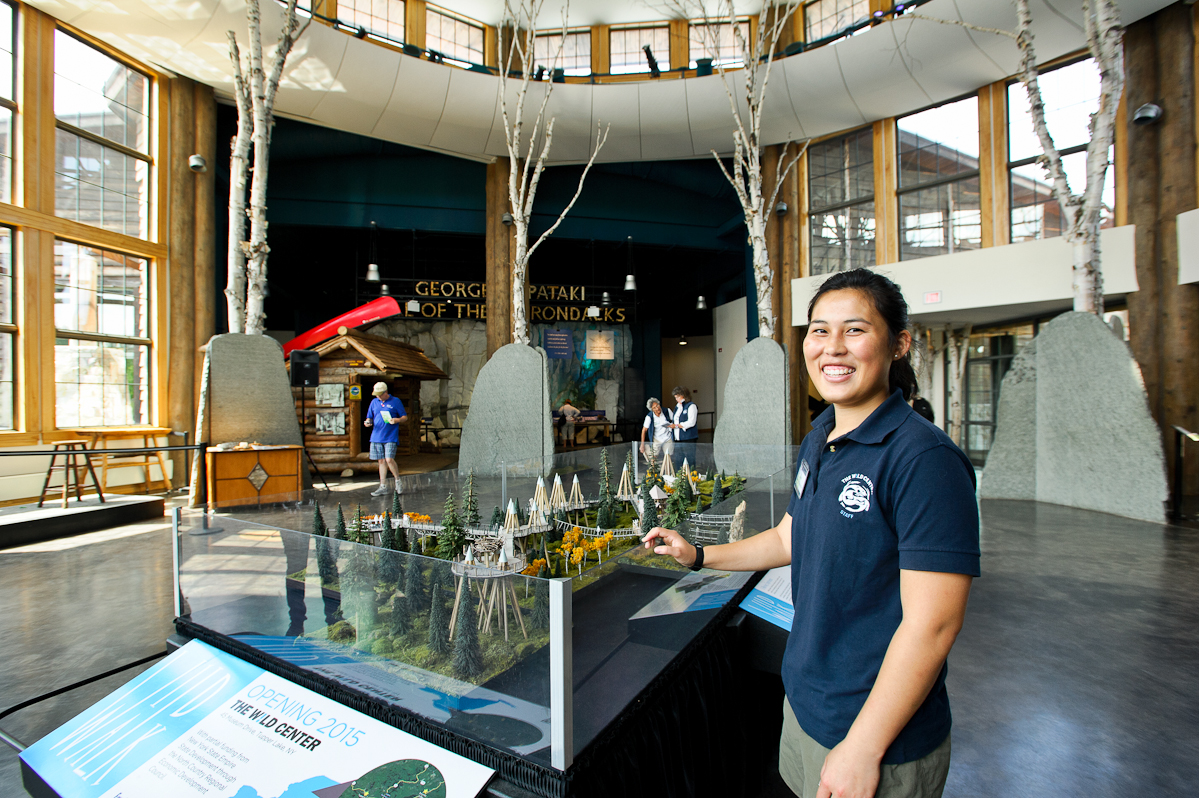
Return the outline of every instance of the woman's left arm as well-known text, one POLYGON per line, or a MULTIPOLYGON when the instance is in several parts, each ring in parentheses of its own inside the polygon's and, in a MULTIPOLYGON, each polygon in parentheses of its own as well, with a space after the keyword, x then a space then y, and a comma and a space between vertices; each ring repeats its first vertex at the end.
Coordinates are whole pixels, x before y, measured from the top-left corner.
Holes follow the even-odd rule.
POLYGON ((964 574, 924 571, 900 570, 900 590, 903 618, 890 643, 872 690, 844 740, 830 751, 823 766, 817 798, 873 798, 879 784, 881 760, 885 752, 927 697, 963 624, 972 577, 964 574))

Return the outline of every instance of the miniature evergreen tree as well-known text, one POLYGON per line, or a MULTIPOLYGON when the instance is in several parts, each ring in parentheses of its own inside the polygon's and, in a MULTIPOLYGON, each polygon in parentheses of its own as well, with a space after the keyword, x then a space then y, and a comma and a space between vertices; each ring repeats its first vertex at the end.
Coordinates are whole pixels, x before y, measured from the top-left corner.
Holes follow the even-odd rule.
POLYGON ((688 513, 688 507, 683 490, 676 488, 670 495, 663 512, 663 516, 660 525, 678 531, 682 534, 682 527, 688 513))
POLYGON ((490 523, 491 527, 499 527, 503 525, 504 521, 504 515, 499 506, 496 506, 493 511, 490 523))
POLYGON ((530 625, 535 629, 543 629, 549 627, 549 593, 548 582, 544 581, 545 570, 543 566, 539 581, 535 583, 533 608, 530 618, 530 625))
POLYGON ((465 543, 465 536, 461 519, 456 508, 453 494, 449 493, 445 501, 441 532, 438 538, 438 545, 437 556, 447 560, 452 560, 461 554, 465 543))
POLYGON ((424 586, 423 574, 421 572, 421 562, 413 558, 405 569, 404 594, 408 613, 413 617, 427 607, 424 586))
POLYGON ((381 538, 381 545, 385 552, 380 554, 380 579, 385 585, 394 590, 398 590, 400 581, 403 575, 402 570, 403 557, 396 552, 401 551, 398 541, 407 536, 403 529, 396 531, 393 527, 390 513, 385 511, 383 518, 383 530, 381 538))
POLYGON ((453 650, 452 666, 455 672, 463 678, 472 679, 477 677, 483 672, 483 662, 475 620, 476 616, 474 598, 471 590, 464 590, 460 605, 453 650))
POLYGON ((328 538, 328 530, 317 504, 314 520, 315 549, 320 580, 322 585, 329 585, 337 581, 337 544, 328 538))
POLYGON ((328 532, 327 526, 324 520, 320 509, 319 502, 314 500, 314 513, 312 535, 320 537, 327 536, 328 532))
POLYGON ((723 477, 718 475, 714 479, 710 506, 715 506, 724 500, 725 496, 724 494, 723 477))
POLYGON ((408 634, 412 628, 412 621, 407 602, 405 597, 397 594, 391 599, 391 614, 390 633, 394 636, 399 636, 408 634))
POLYGON ((355 520, 353 529, 354 533, 353 542, 369 545, 370 541, 369 533, 366 533, 363 514, 361 505, 357 505, 356 508, 355 520))
POLYGON ((478 502, 475 485, 474 469, 469 472, 465 485, 462 512, 462 522, 465 527, 470 528, 477 528, 480 523, 480 518, 478 510, 478 502))
POLYGON ((432 607, 430 617, 428 636, 428 645, 431 652, 440 656, 450 652, 447 610, 440 591, 440 585, 435 584, 432 593, 432 607))
POLYGON ((391 516, 397 519, 403 517, 403 505, 400 490, 393 491, 393 500, 391 510, 391 516))
POLYGON ((347 530, 344 515, 340 502, 337 507, 337 516, 334 537, 338 540, 347 540, 347 530))
POLYGON ((655 527, 660 525, 656 501, 651 494, 654 484, 648 479, 642 483, 642 489, 641 496, 643 504, 643 511, 641 521, 641 531, 644 534, 655 527))
POLYGON ((611 479, 611 471, 607 449, 603 449, 601 453, 600 470, 600 480, 596 526, 601 529, 610 529, 614 527, 616 514, 615 509, 616 502, 611 479))
POLYGON ((632 450, 630 449, 626 456, 625 468, 631 476, 634 474, 634 463, 632 450))
POLYGON ((689 506, 694 500, 694 492, 690 481, 682 471, 675 479, 675 493, 682 493, 682 503, 689 506))
POLYGON ((730 542, 729 531, 728 527, 721 526, 717 536, 717 544, 725 544, 730 542))
POLYGON ((746 480, 740 477, 738 472, 736 472, 732 478, 731 495, 741 492, 746 484, 746 480))
POLYGON ((356 629, 358 641, 365 641, 370 631, 377 624, 377 610, 374 586, 376 579, 374 563, 371 551, 365 546, 354 546, 347 563, 345 574, 341 577, 342 609, 347 618, 356 629))

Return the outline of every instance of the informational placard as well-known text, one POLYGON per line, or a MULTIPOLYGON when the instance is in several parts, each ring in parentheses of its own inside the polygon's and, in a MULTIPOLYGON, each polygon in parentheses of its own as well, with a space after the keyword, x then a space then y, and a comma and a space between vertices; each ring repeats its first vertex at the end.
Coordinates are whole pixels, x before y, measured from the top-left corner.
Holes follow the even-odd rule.
POLYGON ((493 775, 492 770, 391 727, 195 640, 191 642, 23 752, 20 758, 63 798, 192 798, 343 798, 387 794, 393 798, 476 797, 493 775))
POLYGON ((545 329, 543 333, 543 346, 549 359, 569 359, 573 357, 573 338, 570 330, 560 329, 545 329))
POLYGON ((610 360, 615 359, 615 340, 614 331, 587 330, 586 335, 586 345, 585 350, 587 359, 610 360))
POLYGON ((730 572, 703 570, 688 574, 633 615, 630 621, 665 615, 719 608, 732 599, 736 592, 742 588, 753 574, 749 572, 730 572))
POLYGON ((343 407, 345 403, 345 385, 341 384, 323 384, 316 387, 315 396, 315 401, 317 405, 336 407, 343 407))
POLYGON ((788 631, 792 628, 794 613, 791 588, 791 570, 789 565, 769 570, 741 603, 741 608, 788 631))

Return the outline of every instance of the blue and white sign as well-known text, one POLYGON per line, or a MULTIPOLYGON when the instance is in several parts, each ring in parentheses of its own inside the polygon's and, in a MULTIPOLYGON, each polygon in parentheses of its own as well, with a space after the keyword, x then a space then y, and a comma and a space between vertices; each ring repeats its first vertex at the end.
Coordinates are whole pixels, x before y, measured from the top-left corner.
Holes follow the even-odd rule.
POLYGON ((741 608, 754 615, 770 622, 790 632, 793 623, 794 611, 791 594, 791 570, 789 565, 769 570, 741 603, 741 608))
POLYGON ((573 338, 570 330, 562 329, 545 329, 543 333, 543 346, 549 359, 571 359, 574 353, 573 338))
POLYGON ((388 793, 393 798, 476 797, 493 775, 492 770, 391 727, 195 640, 191 642, 29 748, 20 757, 62 798, 191 798, 331 798, 388 793))

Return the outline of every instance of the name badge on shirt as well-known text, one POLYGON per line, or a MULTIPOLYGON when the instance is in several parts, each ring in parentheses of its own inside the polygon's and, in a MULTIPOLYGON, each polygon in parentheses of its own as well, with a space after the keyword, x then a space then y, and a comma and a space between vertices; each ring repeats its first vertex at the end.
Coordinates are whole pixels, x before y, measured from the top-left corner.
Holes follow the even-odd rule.
POLYGON ((801 461, 798 473, 794 482, 794 489, 797 497, 802 497, 803 492, 808 478, 810 469, 806 459, 801 461))

